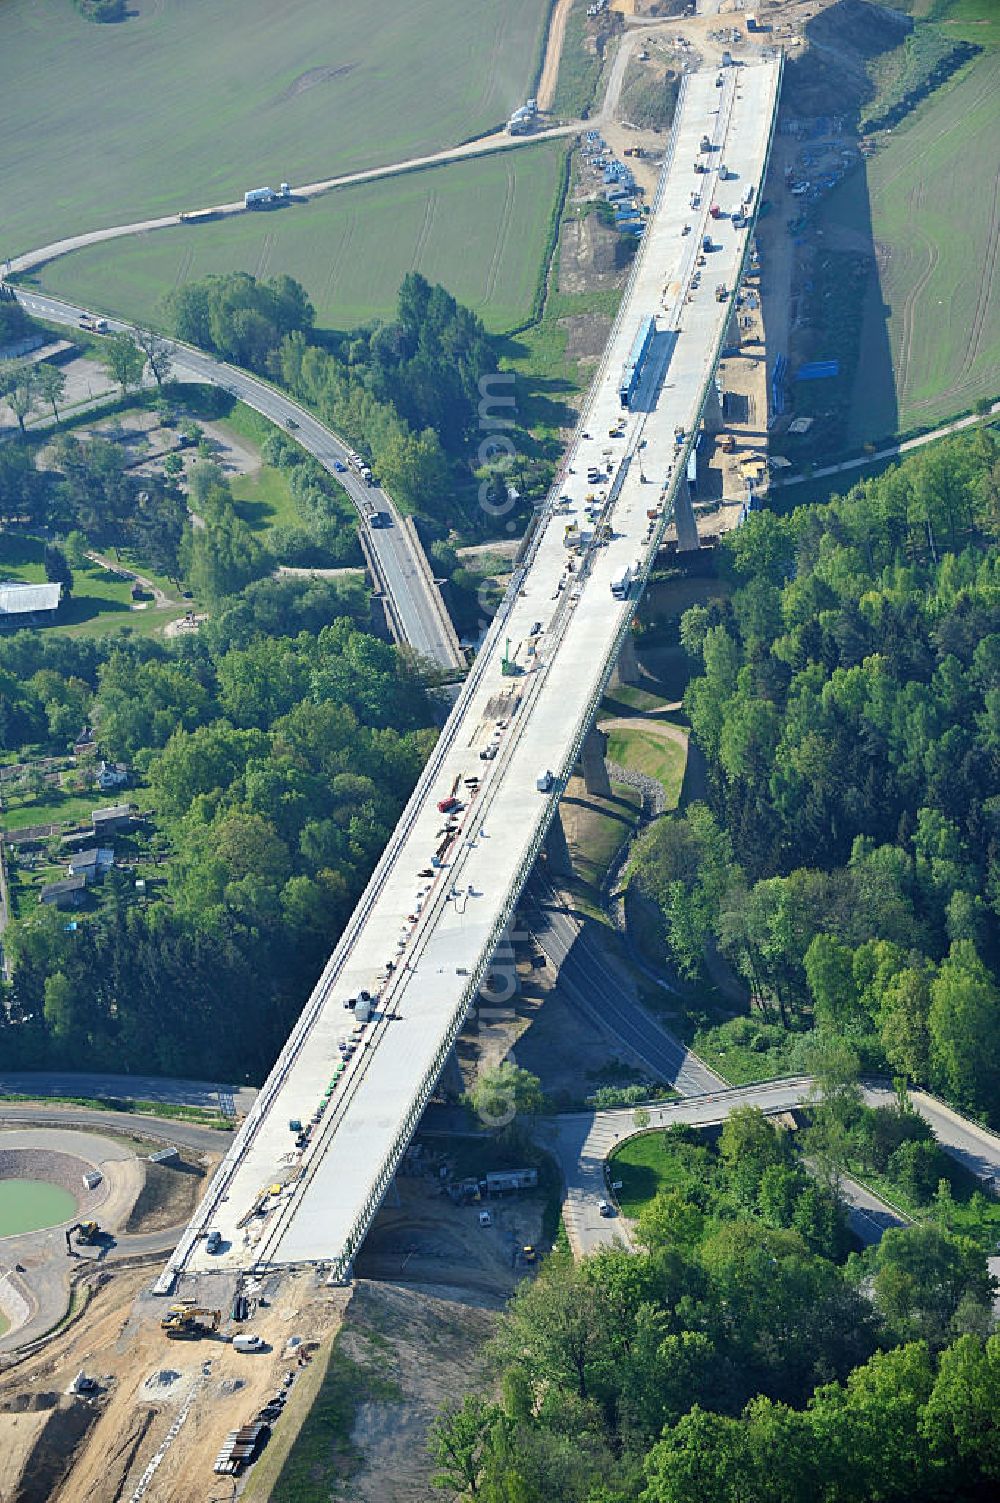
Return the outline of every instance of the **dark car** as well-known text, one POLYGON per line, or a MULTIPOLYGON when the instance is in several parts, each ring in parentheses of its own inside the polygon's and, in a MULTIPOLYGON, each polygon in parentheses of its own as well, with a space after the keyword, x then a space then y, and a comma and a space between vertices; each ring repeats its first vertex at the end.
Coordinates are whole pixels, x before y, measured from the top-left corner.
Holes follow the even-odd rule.
POLYGON ((338 459, 335 463, 335 470, 339 473, 345 473, 347 470, 347 465, 338 459))

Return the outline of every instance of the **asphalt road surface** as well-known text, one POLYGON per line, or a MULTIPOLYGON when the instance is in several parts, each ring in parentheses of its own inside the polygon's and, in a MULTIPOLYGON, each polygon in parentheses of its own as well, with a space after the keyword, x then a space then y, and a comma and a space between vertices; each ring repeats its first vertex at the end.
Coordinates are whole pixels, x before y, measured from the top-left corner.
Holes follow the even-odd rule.
MULTIPOLYGON (((40 1098, 69 1096, 118 1100, 129 1100, 190 1106, 229 1114, 231 1102, 241 1116, 249 1110, 257 1093, 256 1088, 235 1086, 223 1083, 161 1077, 118 1074, 28 1071, 0 1072, 0 1092, 40 1098)), ((6 1104, 0 1102, 0 1112, 6 1111, 6 1104)))
POLYGON ((644 1061, 655 1078, 669 1084, 684 1096, 696 1096, 727 1089, 726 1083, 640 1005, 622 983, 620 973, 596 942, 590 938, 587 926, 566 910, 548 884, 536 879, 526 898, 523 910, 526 924, 558 973, 558 984, 568 998, 593 1015, 644 1061))
MULTIPOLYGON (((546 1126, 546 1142, 560 1164, 566 1188, 564 1219, 572 1248, 578 1256, 617 1239, 631 1246, 627 1225, 617 1217, 602 1218, 597 1205, 609 1194, 604 1166, 610 1152, 638 1131, 634 1109, 571 1114, 552 1119, 546 1126)), ((751 1104, 772 1115, 806 1104, 814 1083, 810 1077, 797 1077, 750 1086, 717 1091, 679 1102, 649 1107, 647 1127, 666 1127, 678 1122, 703 1127, 721 1123, 734 1108, 751 1104)), ((931 1125, 942 1148, 992 1187, 1000 1186, 1000 1137, 970 1122, 928 1094, 914 1090, 910 1096, 911 1104, 931 1125)), ((843 1184, 852 1227, 865 1242, 877 1241, 888 1226, 904 1224, 899 1216, 871 1192, 847 1179, 843 1184)), ((867 1104, 880 1107, 896 1100, 892 1089, 876 1084, 863 1087, 867 1104)))
MULTIPOLYGON (((415 653, 446 669, 465 665, 458 662, 439 592, 430 585, 393 502, 379 487, 370 487, 347 468, 346 445, 307 410, 264 381, 189 346, 168 341, 175 376, 220 386, 281 427, 294 432, 294 437, 345 489, 357 508, 381 577, 379 581, 389 596, 405 642, 415 653), (373 528, 364 520, 371 509, 390 515, 390 526, 373 528)), ((89 311, 40 293, 15 289, 18 299, 28 311, 48 321, 78 327, 89 311)), ((127 324, 108 319, 110 331, 128 330, 127 324)))

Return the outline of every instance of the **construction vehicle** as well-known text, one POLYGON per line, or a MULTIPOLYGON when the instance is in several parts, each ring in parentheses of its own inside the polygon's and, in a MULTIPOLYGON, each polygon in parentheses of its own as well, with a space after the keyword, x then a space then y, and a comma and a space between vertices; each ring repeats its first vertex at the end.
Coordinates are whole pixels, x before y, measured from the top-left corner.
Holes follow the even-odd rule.
POLYGON ((728 291, 725 284, 717 284, 715 291, 715 298, 717 302, 726 302, 728 295, 728 291))
POLYGON ((528 1244, 521 1247, 521 1260, 526 1264, 534 1264, 537 1260, 537 1251, 533 1245, 528 1244))
POLYGON ((71 1254, 73 1250, 71 1238, 76 1234, 78 1243, 87 1246, 94 1246, 101 1241, 101 1228, 96 1221, 79 1222, 65 1231, 67 1254, 71 1254))
POLYGON ((161 1321, 161 1329, 171 1340, 186 1340, 197 1339, 217 1332, 222 1318, 221 1310, 213 1310, 197 1306, 173 1305, 161 1321))
POLYGON ((720 446, 723 452, 728 453, 734 452, 736 448, 736 440, 734 434, 728 433, 722 438, 720 446))
POLYGON ((237 1226, 241 1229, 245 1228, 255 1215, 264 1211, 267 1199, 281 1194, 283 1187, 280 1183, 274 1183, 266 1186, 259 1190, 247 1212, 239 1219, 237 1226))

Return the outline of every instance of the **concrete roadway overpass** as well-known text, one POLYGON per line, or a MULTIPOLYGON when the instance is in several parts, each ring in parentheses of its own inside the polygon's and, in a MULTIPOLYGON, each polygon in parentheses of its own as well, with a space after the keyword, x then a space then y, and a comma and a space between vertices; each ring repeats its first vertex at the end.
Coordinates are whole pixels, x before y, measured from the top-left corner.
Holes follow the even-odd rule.
MULTIPOLYGON (((679 1125, 701 1128, 718 1126, 737 1108, 751 1106, 768 1115, 779 1115, 810 1104, 817 1085, 813 1078, 799 1075, 740 1087, 729 1087, 647 1108, 648 1121, 637 1128, 634 1109, 565 1114, 546 1123, 546 1140, 561 1167, 567 1190, 563 1213, 571 1248, 579 1256, 619 1241, 630 1241, 628 1230, 619 1219, 600 1217, 599 1200, 614 1197, 608 1186, 607 1159, 624 1142, 644 1132, 679 1125)), ((910 1093, 910 1105, 929 1123, 941 1148, 983 1182, 989 1194, 1000 1187, 1000 1136, 965 1118, 932 1095, 916 1089, 910 1093)), ((886 1220, 886 1206, 861 1186, 846 1180, 842 1188, 854 1228, 865 1242, 877 1240, 886 1224, 900 1224, 905 1218, 895 1215, 886 1220)), ((873 1107, 890 1105, 898 1098, 887 1082, 872 1079, 863 1083, 864 1100, 873 1107)))
POLYGON ((553 817, 633 618, 639 595, 678 498, 689 447, 709 396, 752 229, 730 219, 750 188, 757 207, 769 152, 781 75, 780 59, 765 59, 740 67, 686 78, 661 180, 625 297, 558 481, 442 735, 363 895, 294 1030, 156 1288, 166 1294, 182 1275, 307 1264, 322 1265, 333 1281, 346 1277, 475 998, 553 817), (656 335, 629 410, 621 410, 618 381, 640 322, 647 313, 656 316, 656 335), (364 989, 377 997, 362 1045, 342 1068, 342 1052, 354 1020, 343 1003, 364 989), (612 596, 611 581, 627 565, 639 576, 624 600, 612 596), (703 133, 713 140, 706 174, 692 171, 703 133), (222 1250, 209 1254, 203 1233, 219 1230, 222 1250), (309 1142, 300 1150, 291 1121, 310 1128, 309 1142), (460 804, 446 813, 438 806, 452 797, 460 804), (715 285, 726 286, 728 300, 717 301, 715 285), (698 265, 706 235, 713 247, 698 265))

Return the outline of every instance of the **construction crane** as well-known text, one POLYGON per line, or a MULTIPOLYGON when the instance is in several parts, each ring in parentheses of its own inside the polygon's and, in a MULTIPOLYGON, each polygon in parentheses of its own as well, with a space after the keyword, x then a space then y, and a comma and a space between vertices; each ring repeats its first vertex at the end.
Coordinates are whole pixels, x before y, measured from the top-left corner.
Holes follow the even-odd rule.
POLYGON ((215 1334, 221 1322, 221 1311, 194 1306, 173 1305, 161 1321, 161 1330, 165 1332, 168 1338, 175 1340, 197 1339, 205 1335, 215 1334))

